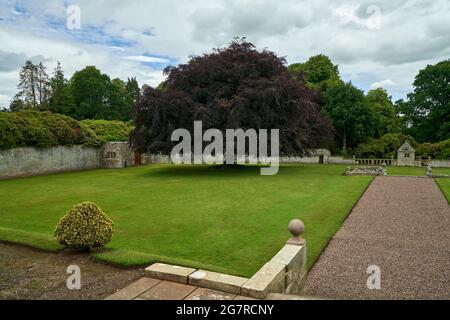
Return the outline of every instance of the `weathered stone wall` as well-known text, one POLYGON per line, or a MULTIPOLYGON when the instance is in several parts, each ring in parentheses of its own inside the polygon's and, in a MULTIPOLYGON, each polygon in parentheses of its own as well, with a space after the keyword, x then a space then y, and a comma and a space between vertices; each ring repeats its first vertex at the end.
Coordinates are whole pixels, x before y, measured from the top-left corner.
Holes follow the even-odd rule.
POLYGON ((107 142, 103 147, 101 152, 102 154, 102 167, 107 168, 121 168, 133 166, 135 165, 135 158, 134 149, 130 148, 127 142, 107 142))
POLYGON ((31 147, 18 148, 0 151, 0 178, 9 178, 45 174, 54 172, 73 171, 93 169, 102 167, 101 160, 101 155, 100 148, 94 148, 75 145, 77 146, 59 146, 42 149, 31 147))
POLYGON ((439 168, 441 167, 446 168, 450 167, 450 160, 431 160, 431 167, 435 168, 439 168))
POLYGON ((167 164, 171 163, 170 157, 166 155, 156 154, 142 154, 141 157, 141 164, 167 164))
POLYGON ((397 165, 400 166, 415 166, 415 153, 405 153, 409 156, 407 158, 404 153, 398 153, 397 161, 397 165))
POLYGON ((329 158, 328 163, 331 164, 350 164, 348 165, 354 164, 354 160, 352 159, 344 159, 344 157, 340 156, 333 156, 329 158))
MULTIPOLYGON (((269 293, 274 293, 294 295, 302 295, 307 276, 306 260, 306 242, 302 241, 301 243, 297 244, 288 243, 268 262, 257 272, 250 278, 239 277, 231 275, 212 272, 207 270, 190 268, 159 263, 154 264, 145 269, 145 274, 152 278, 193 285, 234 294, 246 296, 258 299, 265 299, 269 293)), ((114 295, 109 299, 115 299, 114 295)))
MULTIPOLYGON (((312 156, 298 157, 280 157, 279 159, 280 163, 303 164, 318 164, 320 161, 320 155, 318 156, 310 155, 312 156)), ((170 156, 158 154, 141 154, 141 164, 166 164, 172 162, 170 156)), ((325 154, 324 153, 323 158, 325 164, 329 163, 342 164, 351 164, 353 163, 351 159, 343 159, 343 157, 331 157, 325 154)), ((259 159, 247 156, 242 160, 250 164, 252 160, 257 162, 259 159)), ((270 157, 264 160, 270 163, 270 157)))
POLYGON ((292 244, 287 244, 267 263, 244 284, 241 289, 241 295, 248 296, 259 299, 264 299, 270 293, 276 293, 296 295, 302 295, 307 276, 306 260, 306 242, 300 245, 292 244))

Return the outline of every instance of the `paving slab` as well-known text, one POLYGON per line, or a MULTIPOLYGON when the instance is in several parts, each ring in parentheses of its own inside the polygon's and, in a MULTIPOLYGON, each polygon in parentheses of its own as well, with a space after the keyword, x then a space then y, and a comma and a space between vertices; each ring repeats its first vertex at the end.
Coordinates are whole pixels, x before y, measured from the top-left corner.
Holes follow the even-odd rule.
POLYGON ((346 220, 341 228, 332 239, 308 275, 305 294, 329 298, 346 299, 450 299, 450 209, 447 201, 433 179, 426 179, 410 177, 377 177, 369 187, 346 220), (367 282, 369 275, 367 271, 369 266, 378 266, 380 271, 381 289, 368 289, 367 282))
POLYGON ((138 298, 142 299, 151 300, 182 300, 185 298, 195 290, 197 289, 197 287, 184 284, 176 283, 178 282, 161 281, 160 283, 150 289, 139 296, 138 298))
POLYGON ((196 269, 178 266, 160 263, 155 263, 145 269, 145 274, 149 277, 156 278, 162 280, 164 280, 186 284, 188 283, 188 276, 197 270, 196 269))
POLYGON ((249 279, 247 278, 235 276, 219 273, 203 270, 198 270, 193 273, 189 275, 189 284, 207 288, 226 292, 236 294, 240 294, 241 288, 249 279))
POLYGON ((227 293, 220 291, 204 288, 198 288, 189 295, 183 300, 232 300, 236 297, 235 296, 234 294, 227 293))
POLYGON ((160 280, 144 277, 143 277, 130 285, 119 291, 106 298, 105 300, 133 300, 138 296, 156 285, 161 282, 160 280))

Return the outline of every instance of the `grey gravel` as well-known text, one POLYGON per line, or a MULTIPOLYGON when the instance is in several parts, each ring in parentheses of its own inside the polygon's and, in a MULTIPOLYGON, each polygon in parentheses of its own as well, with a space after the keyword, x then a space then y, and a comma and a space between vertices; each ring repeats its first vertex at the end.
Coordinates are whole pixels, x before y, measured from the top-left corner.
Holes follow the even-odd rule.
POLYGON ((357 204, 341 228, 331 240, 319 259, 309 273, 306 288, 306 294, 327 298, 340 299, 450 299, 450 209, 447 201, 433 180, 410 177, 377 177, 357 204), (381 289, 368 290, 367 285, 367 267, 375 265, 381 268, 381 289))

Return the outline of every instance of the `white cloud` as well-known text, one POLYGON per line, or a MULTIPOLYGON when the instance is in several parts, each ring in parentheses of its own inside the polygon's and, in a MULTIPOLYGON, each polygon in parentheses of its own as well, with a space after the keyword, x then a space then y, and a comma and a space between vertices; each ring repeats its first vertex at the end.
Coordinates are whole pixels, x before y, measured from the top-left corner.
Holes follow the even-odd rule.
POLYGON ((153 63, 169 63, 170 61, 170 60, 163 58, 147 56, 128 56, 124 58, 132 61, 144 62, 153 63))
POLYGON ((6 95, 0 94, 0 109, 3 108, 5 108, 9 106, 10 102, 10 97, 6 95))
POLYGON ((154 86, 164 79, 161 70, 169 61, 179 63, 187 62, 190 55, 208 52, 214 47, 224 46, 237 36, 244 36, 259 48, 267 48, 285 57, 289 63, 305 61, 309 56, 320 53, 327 54, 339 67, 342 75, 346 81, 351 80, 367 92, 374 85, 386 87, 395 99, 404 97, 409 90, 417 72, 428 64, 435 63, 450 56, 450 2, 446 0, 348 0, 344 1, 318 0, 220 0, 213 1, 199 0, 155 0, 151 1, 129 0, 79 0, 74 2, 81 7, 82 30, 67 31, 65 27, 66 12, 64 0, 23 0, 17 8, 14 1, 4 1, 0 3, 0 40, 3 60, 0 64, 0 94, 12 97, 17 81, 9 73, 23 57, 42 57, 50 69, 60 60, 68 76, 87 65, 95 65, 113 77, 125 78, 135 76, 141 84, 147 83, 154 86), (379 27, 372 28, 374 15, 379 13, 379 27), (374 10, 374 4, 379 11, 374 10))
POLYGON ((397 84, 395 82, 389 79, 385 79, 387 80, 380 80, 382 81, 372 83, 370 87, 371 89, 382 88, 388 89, 393 87, 397 84))

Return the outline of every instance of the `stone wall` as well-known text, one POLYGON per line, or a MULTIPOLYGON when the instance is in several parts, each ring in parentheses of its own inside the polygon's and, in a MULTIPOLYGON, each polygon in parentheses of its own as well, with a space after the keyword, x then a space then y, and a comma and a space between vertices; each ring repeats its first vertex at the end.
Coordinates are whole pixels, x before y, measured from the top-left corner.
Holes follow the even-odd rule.
POLYGON ((450 166, 450 160, 431 160, 431 167, 436 168, 449 168, 450 166))
POLYGON ((415 152, 398 152, 397 161, 397 166, 415 166, 415 152))
POLYGON ((79 145, 71 146, 59 146, 48 148, 40 148, 28 147, 5 150, 0 150, 0 179, 39 175, 58 172, 78 171, 101 168, 123 168, 135 165, 135 158, 134 150, 130 148, 126 142, 109 142, 99 148, 87 147, 79 145))
POLYGON ((101 151, 102 157, 102 167, 107 168, 121 168, 133 166, 135 165, 135 154, 133 149, 129 147, 128 143, 124 142, 109 142, 104 145, 101 151))
POLYGON ((102 166, 100 149, 75 145, 77 146, 59 146, 42 149, 31 147, 18 148, 0 151, 0 178, 10 178, 46 174, 54 172, 75 171, 99 168, 102 166))
MULTIPOLYGON (((296 295, 302 295, 307 276, 306 260, 306 241, 297 244, 287 243, 275 256, 250 278, 239 277, 231 275, 219 273, 201 269, 197 269, 160 263, 156 263, 145 269, 145 274, 152 278, 193 285, 206 288, 259 299, 265 299, 270 293, 296 295)), ((112 295, 110 299, 115 299, 112 295)))
POLYGON ((247 296, 259 299, 264 299, 270 293, 277 293, 295 295, 302 295, 307 278, 306 257, 306 241, 300 245, 292 244, 287 244, 267 263, 244 284, 241 289, 241 294, 247 296))
POLYGON ((141 157, 141 164, 145 165, 146 164, 167 164, 171 163, 170 156, 159 154, 142 154, 141 157))
POLYGON ((331 156, 328 161, 329 164, 346 164, 350 165, 354 164, 354 160, 352 159, 344 159, 344 157, 340 156, 331 156))

